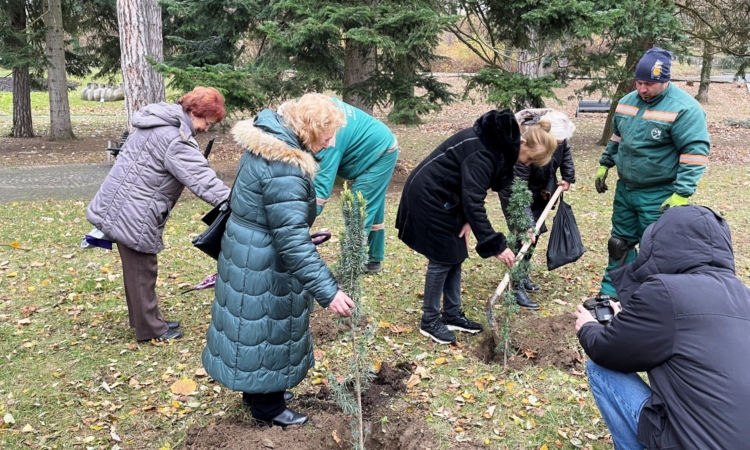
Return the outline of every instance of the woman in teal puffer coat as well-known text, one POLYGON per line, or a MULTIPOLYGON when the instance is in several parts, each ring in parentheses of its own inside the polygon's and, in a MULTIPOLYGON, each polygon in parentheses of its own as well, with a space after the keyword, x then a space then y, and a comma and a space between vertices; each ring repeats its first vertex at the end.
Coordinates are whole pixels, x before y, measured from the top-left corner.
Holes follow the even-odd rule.
POLYGON ((230 389, 243 392, 243 403, 251 409, 252 416, 262 425, 300 425, 307 422, 307 417, 286 408, 284 392, 300 383, 314 363, 313 346, 309 328, 309 316, 314 300, 338 314, 348 316, 354 304, 343 291, 311 241, 309 230, 316 216, 316 199, 313 179, 318 166, 313 155, 326 147, 344 121, 343 114, 330 98, 319 94, 307 94, 285 106, 283 117, 269 109, 262 111, 253 122, 241 121, 232 130, 235 139, 246 151, 241 159, 230 202, 232 212, 223 237, 210 326, 202 359, 206 371, 216 380, 230 389))

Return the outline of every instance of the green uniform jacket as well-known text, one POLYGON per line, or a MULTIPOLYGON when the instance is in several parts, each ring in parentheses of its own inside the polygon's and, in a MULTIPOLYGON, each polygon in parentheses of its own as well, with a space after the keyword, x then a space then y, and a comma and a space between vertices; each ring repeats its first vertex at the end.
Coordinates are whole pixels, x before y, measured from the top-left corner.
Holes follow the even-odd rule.
POLYGON ((346 180, 354 180, 365 172, 389 149, 395 145, 396 139, 388 127, 380 121, 359 109, 334 98, 332 99, 346 115, 346 124, 337 133, 332 146, 322 150, 316 155, 320 166, 315 178, 315 188, 318 199, 317 215, 321 213, 326 202, 330 196, 337 175, 346 180))
POLYGON ((311 242, 309 227, 316 217, 315 194, 312 178, 317 166, 312 154, 301 149, 295 135, 281 125, 275 112, 263 110, 253 123, 247 121, 239 122, 232 130, 235 139, 246 151, 241 160, 231 199, 231 213, 223 238, 206 347, 202 354, 203 365, 210 376, 230 389, 250 393, 264 393, 284 391, 297 385, 314 365, 313 345, 309 329, 309 314, 313 306, 313 297, 324 307, 329 305, 338 291, 337 282, 311 242))
POLYGON ((613 135, 600 160, 600 165, 610 168, 616 165, 619 177, 628 189, 642 189, 672 183, 674 193, 683 197, 690 197, 696 189, 697 182, 703 174, 707 165, 710 146, 705 114, 697 101, 684 91, 671 83, 664 92, 649 102, 644 102, 635 90, 621 99, 617 107, 613 122, 613 135))

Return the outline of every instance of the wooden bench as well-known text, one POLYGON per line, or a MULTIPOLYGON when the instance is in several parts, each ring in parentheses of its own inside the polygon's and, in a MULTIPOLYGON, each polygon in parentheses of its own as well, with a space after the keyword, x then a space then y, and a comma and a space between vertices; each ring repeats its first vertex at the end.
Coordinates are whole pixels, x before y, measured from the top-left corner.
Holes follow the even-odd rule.
POLYGON ((581 100, 578 104, 576 111, 575 117, 579 117, 579 113, 587 112, 598 113, 609 113, 612 104, 611 100, 581 100))

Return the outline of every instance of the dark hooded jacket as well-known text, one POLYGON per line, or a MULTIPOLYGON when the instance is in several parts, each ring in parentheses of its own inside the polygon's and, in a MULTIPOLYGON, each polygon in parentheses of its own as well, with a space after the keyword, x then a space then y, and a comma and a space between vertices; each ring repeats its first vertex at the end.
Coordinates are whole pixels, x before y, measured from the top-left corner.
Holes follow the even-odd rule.
POLYGON ((747 449, 750 442, 750 421, 748 413, 750 402, 750 290, 736 277, 729 226, 721 217, 706 207, 684 206, 669 209, 660 219, 646 229, 641 244, 641 251, 634 262, 611 273, 623 309, 607 327, 594 323, 585 324, 578 332, 580 343, 593 361, 606 368, 627 373, 647 371, 653 394, 645 403, 639 418, 638 439, 649 449, 747 449))
POLYGON ((449 264, 457 264, 469 257, 464 238, 458 238, 463 225, 468 222, 478 242, 476 249, 479 255, 485 258, 499 254, 507 248, 505 236, 494 230, 486 215, 485 200, 489 188, 496 192, 513 182, 513 167, 518 158, 520 146, 520 130, 511 110, 497 111, 493 110, 480 117, 472 127, 456 133, 440 145, 412 171, 405 184, 396 221, 396 227, 399 231, 399 238, 411 248, 433 261, 449 264))

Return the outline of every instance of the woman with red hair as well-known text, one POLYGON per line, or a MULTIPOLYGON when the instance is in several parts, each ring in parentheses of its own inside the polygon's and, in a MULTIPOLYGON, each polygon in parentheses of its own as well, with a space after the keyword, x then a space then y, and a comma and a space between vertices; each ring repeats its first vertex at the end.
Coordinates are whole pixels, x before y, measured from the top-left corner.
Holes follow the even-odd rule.
POLYGON ((99 230, 116 242, 123 266, 123 278, 128 309, 130 327, 135 328, 136 338, 140 341, 176 339, 182 337, 178 321, 166 321, 159 311, 155 288, 158 273, 157 254, 163 249, 162 234, 168 216, 186 186, 198 197, 215 207, 228 197, 230 191, 209 167, 194 137, 199 132, 204 132, 226 116, 223 95, 213 87, 197 87, 179 99, 178 104, 159 103, 146 105, 134 115, 132 121, 133 130, 123 146, 113 167, 87 209, 87 219, 99 230))

